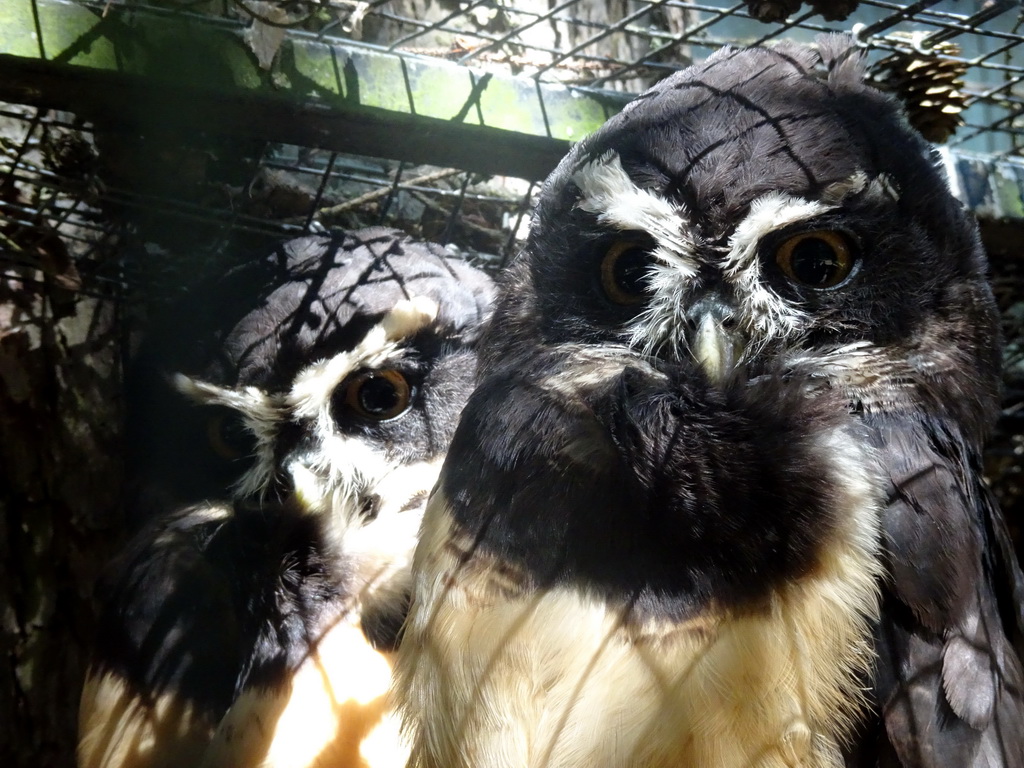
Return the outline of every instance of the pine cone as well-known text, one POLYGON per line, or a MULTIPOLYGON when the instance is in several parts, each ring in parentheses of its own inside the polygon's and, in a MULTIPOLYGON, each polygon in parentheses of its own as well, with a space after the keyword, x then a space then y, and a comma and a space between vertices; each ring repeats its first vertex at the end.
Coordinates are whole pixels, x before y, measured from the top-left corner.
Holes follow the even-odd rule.
MULTIPOLYGON (((755 18, 763 22, 780 22, 799 10, 802 4, 801 0, 745 0, 749 13, 755 18)), ((859 0, 807 0, 813 11, 821 15, 825 19, 831 21, 845 20, 858 6, 859 0)))
POLYGON ((858 6, 860 0, 808 0, 811 7, 827 21, 841 21, 846 19, 858 6))
POLYGON ((96 171, 98 156, 92 145, 85 139, 81 133, 68 131, 44 137, 42 147, 47 166, 58 175, 77 180, 85 179, 96 171))
POLYGON ((945 142, 963 122, 961 114, 966 105, 966 97, 962 91, 967 67, 965 63, 947 58, 960 54, 959 46, 950 42, 940 42, 928 53, 922 53, 908 45, 908 50, 894 53, 877 63, 872 69, 872 82, 881 89, 891 92, 904 102, 909 122, 928 140, 937 143, 945 142))
POLYGON ((777 22, 783 20, 800 9, 802 0, 745 0, 749 13, 756 19, 763 22, 777 22))

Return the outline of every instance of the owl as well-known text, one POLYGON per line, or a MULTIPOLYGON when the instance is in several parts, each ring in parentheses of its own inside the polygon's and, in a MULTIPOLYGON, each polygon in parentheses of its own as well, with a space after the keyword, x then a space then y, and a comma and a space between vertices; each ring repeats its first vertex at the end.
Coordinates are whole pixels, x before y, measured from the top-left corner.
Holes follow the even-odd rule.
POLYGON ((128 419, 133 536, 100 589, 102 606, 96 648, 81 698, 78 759, 82 768, 134 766, 327 766, 351 768, 404 765, 406 751, 387 697, 392 658, 408 602, 410 561, 422 513, 472 382, 479 329, 489 314, 494 288, 488 276, 432 244, 419 243, 391 229, 372 229, 295 238, 192 295, 154 330, 138 356, 131 381, 128 419))
POLYGON ((817 46, 727 49, 660 82, 573 149, 544 183, 525 248, 514 262, 481 345, 479 383, 467 403, 427 511, 414 559, 412 604, 399 654, 398 683, 417 768, 664 768, 1024 767, 1024 675, 1022 671, 1022 580, 1001 517, 980 475, 980 450, 996 414, 1001 361, 996 315, 976 226, 949 192, 930 147, 909 128, 897 103, 864 83, 862 62, 846 38, 823 38, 817 46))

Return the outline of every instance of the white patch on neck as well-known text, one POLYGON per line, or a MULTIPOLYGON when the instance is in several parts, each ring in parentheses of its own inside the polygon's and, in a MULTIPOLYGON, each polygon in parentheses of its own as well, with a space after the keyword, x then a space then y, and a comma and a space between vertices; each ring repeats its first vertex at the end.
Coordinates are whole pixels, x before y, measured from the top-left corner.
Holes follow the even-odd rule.
MULTIPOLYGON (((919 399, 914 393, 918 385, 918 374, 927 372, 909 366, 904 355, 900 353, 894 357, 894 351, 862 341, 836 348, 797 353, 788 358, 788 365, 812 372, 817 383, 811 383, 815 387, 825 387, 834 392, 840 392, 866 412, 894 412, 905 408, 907 402, 919 399)), ((950 359, 948 365, 956 365, 950 359)))
POLYGON ((437 481, 443 460, 442 456, 429 460, 399 465, 391 464, 386 473, 375 479, 372 491, 381 497, 376 517, 370 522, 349 531, 345 537, 344 552, 353 572, 353 597, 363 609, 370 603, 393 604, 411 591, 411 564, 429 494, 437 481))
POLYGON ((813 570, 772 587, 761 610, 733 611, 718 605, 682 624, 658 617, 638 626, 628 620, 630 606, 569 585, 530 590, 506 562, 475 550, 474 543, 454 526, 448 499, 439 491, 431 498, 414 563, 414 597, 398 664, 396 689, 405 709, 417 768, 474 768, 491 765, 557 765, 566 768, 648 766, 673 766, 841 768, 841 750, 863 706, 862 680, 871 666, 870 627, 878 613, 879 549, 883 481, 874 454, 840 427, 817 435, 818 454, 829 458, 835 506, 821 511, 834 526, 813 570))
POLYGON ((320 444, 318 452, 302 461, 293 460, 287 468, 297 480, 301 478, 302 487, 296 482, 298 498, 306 512, 319 518, 327 550, 343 557, 346 565, 350 595, 347 610, 362 610, 371 602, 391 603, 409 590, 411 560, 428 494, 436 482, 444 456, 403 464, 391 460, 383 451, 358 438, 335 434, 320 444), (374 515, 367 520, 362 505, 367 499, 375 503, 374 515))

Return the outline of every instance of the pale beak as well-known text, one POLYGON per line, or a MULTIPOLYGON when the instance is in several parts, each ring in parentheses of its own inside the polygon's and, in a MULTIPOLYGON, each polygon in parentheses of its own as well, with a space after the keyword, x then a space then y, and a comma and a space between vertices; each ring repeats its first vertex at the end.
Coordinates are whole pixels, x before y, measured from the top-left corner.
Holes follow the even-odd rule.
POLYGON ((294 490, 294 496, 304 511, 311 512, 319 511, 325 502, 325 491, 323 487, 323 481, 317 475, 298 460, 292 460, 287 464, 294 490))
POLYGON ((743 334, 737 329, 732 308, 716 296, 707 296, 694 303, 686 313, 688 325, 687 342, 692 355, 713 384, 720 385, 731 379, 737 369, 745 348, 743 334))
POLYGON ((738 334, 724 327, 712 317, 706 316, 699 321, 693 340, 692 351, 698 363, 713 383, 722 384, 731 377, 737 366, 743 351, 743 345, 739 343, 738 334))

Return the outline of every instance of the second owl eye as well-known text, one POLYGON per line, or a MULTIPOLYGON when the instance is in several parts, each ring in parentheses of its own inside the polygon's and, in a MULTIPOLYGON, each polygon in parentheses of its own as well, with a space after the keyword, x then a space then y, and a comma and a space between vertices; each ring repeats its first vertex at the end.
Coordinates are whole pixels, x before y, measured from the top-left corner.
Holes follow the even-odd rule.
POLYGON ((852 272, 856 262, 847 237, 839 232, 828 230, 819 230, 800 233, 788 238, 775 251, 775 261, 786 277, 793 282, 810 288, 823 289, 835 287, 844 281, 852 272))
POLYGON ((394 418, 404 413, 409 407, 412 398, 413 390, 405 376, 396 370, 378 370, 363 372, 350 379, 344 386, 344 403, 360 417, 381 421, 394 418))
POLYGON ((249 457, 256 451, 256 438, 245 423, 240 413, 229 409, 218 409, 215 413, 207 419, 206 426, 207 438, 210 446, 217 455, 226 460, 233 461, 249 457))
POLYGON ((649 293, 648 275, 652 262, 650 248, 647 244, 634 240, 617 240, 611 244, 601 260, 600 268, 601 286, 607 298, 617 305, 636 305, 645 301, 649 293))

